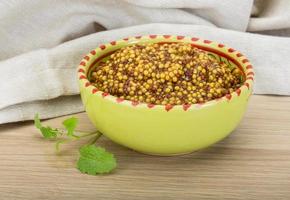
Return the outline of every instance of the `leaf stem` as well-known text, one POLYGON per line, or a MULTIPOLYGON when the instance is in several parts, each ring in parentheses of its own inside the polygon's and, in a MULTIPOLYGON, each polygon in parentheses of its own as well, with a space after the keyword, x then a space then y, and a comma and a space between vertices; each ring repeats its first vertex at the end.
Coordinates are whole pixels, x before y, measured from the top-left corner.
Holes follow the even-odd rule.
POLYGON ((60 140, 55 143, 55 148, 57 153, 59 153, 60 149, 60 145, 66 143, 75 141, 85 137, 96 135, 95 138, 94 136, 90 143, 88 144, 94 144, 99 138, 99 137, 103 134, 97 131, 90 133, 83 132, 79 132, 79 133, 83 133, 84 134, 80 136, 76 136, 74 135, 67 139, 60 140))
POLYGON ((82 132, 78 131, 77 133, 83 134, 81 135, 77 135, 82 138, 83 137, 85 137, 95 135, 100 133, 97 131, 88 133, 86 132, 82 132))
MULTIPOLYGON (((98 131, 91 132, 75 131, 75 134, 72 135, 72 138, 78 139, 80 138, 89 136, 94 135, 98 133, 98 131)), ((66 133, 66 130, 59 128, 56 130, 62 134, 60 135, 62 135, 66 133)))
POLYGON ((73 141, 73 139, 63 139, 65 140, 60 140, 55 143, 55 148, 57 153, 61 152, 60 151, 60 145, 66 143, 73 141))
POLYGON ((102 136, 102 133, 100 132, 96 132, 97 135, 88 143, 91 144, 95 144, 98 139, 102 136))

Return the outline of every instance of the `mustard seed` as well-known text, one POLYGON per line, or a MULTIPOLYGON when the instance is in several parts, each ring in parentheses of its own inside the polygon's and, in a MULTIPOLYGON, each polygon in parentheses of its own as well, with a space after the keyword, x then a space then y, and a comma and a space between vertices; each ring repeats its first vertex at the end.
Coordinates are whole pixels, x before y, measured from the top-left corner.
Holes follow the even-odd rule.
POLYGON ((102 91, 108 92, 112 95, 129 100, 143 102, 160 105, 166 105, 168 104, 175 105, 197 103, 203 103, 210 100, 221 97, 236 90, 242 84, 241 79, 241 72, 238 68, 233 69, 227 64, 219 61, 208 55, 206 51, 193 47, 189 44, 181 43, 169 43, 167 44, 136 44, 122 48, 110 55, 106 61, 101 63, 92 71, 90 80, 92 84, 102 91))

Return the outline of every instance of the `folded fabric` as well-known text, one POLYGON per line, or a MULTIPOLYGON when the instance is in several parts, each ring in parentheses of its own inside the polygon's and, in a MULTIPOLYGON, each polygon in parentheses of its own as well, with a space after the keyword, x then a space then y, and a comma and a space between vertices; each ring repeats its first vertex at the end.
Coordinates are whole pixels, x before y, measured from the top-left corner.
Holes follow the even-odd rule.
MULTIPOLYGON (((168 34, 185 35, 204 38, 221 42, 241 51, 250 59, 254 66, 256 74, 256 82, 254 90, 255 94, 267 94, 290 95, 290 59, 288 55, 290 51, 290 37, 265 36, 260 34, 244 32, 248 29, 258 32, 267 30, 267 19, 250 18, 253 1, 219 1, 218 6, 212 0, 202 1, 175 1, 171 0, 147 1, 88 1, 84 3, 80 1, 61 1, 54 5, 46 1, 36 1, 22 2, 24 1, 0 2, 0 61, 0 123, 4 123, 32 119, 35 112, 39 112, 43 118, 47 118, 82 111, 83 107, 80 101, 76 77, 76 68, 83 55, 100 44, 130 36, 152 34, 168 34)), ((258 3, 255 6, 255 16, 269 17, 270 25, 274 23, 268 15, 269 11, 258 3)), ((286 21, 284 25, 275 26, 276 31, 288 30, 290 24, 286 21)), ((288 13, 284 13, 282 19, 275 21, 282 23, 288 13)), ((282 14, 278 10, 276 6, 272 7, 278 15, 282 14)), ((290 7, 284 6, 288 12, 290 7)))

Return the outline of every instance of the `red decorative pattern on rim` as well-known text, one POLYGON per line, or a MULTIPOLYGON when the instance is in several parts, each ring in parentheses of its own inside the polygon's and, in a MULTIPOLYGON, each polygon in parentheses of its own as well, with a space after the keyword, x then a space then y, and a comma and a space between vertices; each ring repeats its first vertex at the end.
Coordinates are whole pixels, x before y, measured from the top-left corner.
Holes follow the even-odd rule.
POLYGON ((86 55, 84 58, 85 60, 89 61, 90 57, 86 55))
POLYGON ((209 44, 213 41, 208 40, 204 40, 203 42, 207 44, 209 44))
POLYGON ((135 36, 136 39, 141 39, 143 37, 141 36, 135 36))
POLYGON ((243 55, 244 54, 238 53, 237 52, 237 57, 242 57, 243 55))
POLYGON ((249 72, 248 71, 247 76, 253 75, 254 77, 254 72, 249 72))
POLYGON ((102 44, 102 45, 99 46, 100 49, 103 50, 107 47, 106 46, 102 44))
POLYGON ((116 41, 111 41, 110 44, 112 45, 116 45, 116 41))
POLYGON ((85 66, 87 64, 83 61, 81 62, 80 63, 81 66, 85 66))
POLYGON ((171 35, 163 35, 164 38, 167 39, 171 37, 171 35))
POLYGON ((102 95, 104 97, 108 96, 110 94, 106 92, 103 92, 102 95))
POLYGON ((94 95, 97 91, 98 93, 98 89, 94 88, 92 91, 92 92, 94 95))
POLYGON ((231 53, 235 51, 233 48, 229 48, 228 51, 229 52, 231 53))
POLYGON ((250 87, 249 83, 247 82, 246 81, 244 85, 249 89, 250 87))
POLYGON ((177 36, 177 39, 180 40, 184 39, 185 36, 177 36))
POLYGON ((222 44, 218 44, 218 47, 223 48, 225 46, 222 44))
POLYGON ((86 79, 86 76, 84 75, 82 75, 78 78, 81 79, 86 79))
POLYGON ((80 68, 78 71, 78 72, 83 73, 85 72, 84 69, 80 68))
POLYGON ((133 101, 131 102, 132 106, 136 106, 140 103, 137 101, 133 101))
POLYGON ((95 55, 96 53, 95 49, 94 51, 93 49, 90 53, 90 54, 95 55))
POLYGON ((186 111, 191 107, 191 104, 183 104, 183 110, 186 111))
POLYGON ((123 38, 124 41, 128 41, 130 39, 128 38, 123 38))
POLYGON ((252 77, 247 77, 246 81, 247 80, 252 80, 253 82, 254 78, 252 77))
POLYGON ((91 83, 90 82, 86 82, 85 85, 85 87, 87 87, 91 85, 91 83))
POLYGON ((150 35, 148 36, 152 39, 154 39, 158 36, 156 35, 150 35))
POLYGON ((248 59, 244 59, 243 58, 242 63, 246 63, 250 61, 248 59))
POLYGON ((248 65, 247 67, 246 65, 246 69, 252 69, 252 65, 248 65))
POLYGON ((156 105, 152 104, 147 104, 148 109, 149 108, 152 108, 156 105))
POLYGON ((167 112, 173 108, 173 105, 169 104, 167 104, 166 106, 165 104, 165 109, 167 112))
POLYGON ((236 92, 239 97, 241 93, 241 89, 237 89, 236 92))
POLYGON ((123 102, 125 100, 122 98, 116 98, 116 101, 119 103, 123 102))
POLYGON ((229 100, 231 100, 232 96, 231 94, 228 94, 224 96, 229 100))

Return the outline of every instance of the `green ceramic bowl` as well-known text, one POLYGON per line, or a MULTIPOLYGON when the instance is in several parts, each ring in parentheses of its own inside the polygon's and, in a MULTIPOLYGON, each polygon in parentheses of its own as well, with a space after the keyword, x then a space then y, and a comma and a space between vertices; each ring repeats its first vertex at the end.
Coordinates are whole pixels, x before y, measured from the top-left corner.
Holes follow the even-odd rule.
POLYGON ((246 109, 249 97, 252 93, 254 74, 252 66, 247 58, 239 52, 222 44, 216 42, 190 37, 167 35, 149 35, 143 36, 131 37, 101 45, 85 56, 78 67, 78 74, 81 97, 89 118, 100 132, 115 142, 140 152, 157 155, 169 155, 182 154, 195 151, 213 144, 222 139, 232 132, 238 125, 246 109), (110 54, 122 47, 137 43, 165 43, 177 42, 190 43, 194 46, 207 51, 212 56, 224 62, 229 63, 232 68, 238 68, 242 71, 244 83, 241 87, 234 92, 221 98, 201 104, 171 106, 155 105, 124 100, 98 90, 99 89, 90 84, 89 79, 91 70, 101 62, 105 61, 110 54))

